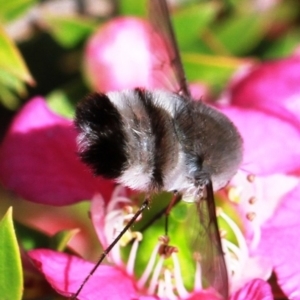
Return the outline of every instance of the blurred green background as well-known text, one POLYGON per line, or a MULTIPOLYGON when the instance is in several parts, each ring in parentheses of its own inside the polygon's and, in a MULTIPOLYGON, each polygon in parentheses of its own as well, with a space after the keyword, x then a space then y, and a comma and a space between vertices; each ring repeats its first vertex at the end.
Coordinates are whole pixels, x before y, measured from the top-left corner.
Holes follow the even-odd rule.
MULTIPOLYGON (((120 15, 132 15, 147 18, 146 0, 51 0, 47 1, 29 0, 0 0, 0 140, 2 140, 14 115, 32 96, 41 95, 45 97, 53 109, 61 114, 71 117, 76 103, 89 91, 82 72, 83 53, 86 42, 96 29, 110 19, 120 15)), ((170 1, 172 17, 188 81, 198 81, 206 84, 214 97, 220 94, 234 73, 249 63, 288 56, 298 50, 300 38, 300 0, 220 0, 210 1, 190 0, 170 1)), ((45 236, 35 232, 23 225, 16 223, 18 238, 23 241, 24 249, 39 247, 55 242, 56 236, 49 242, 45 236)), ((88 203, 79 203, 67 211, 76 213, 88 210, 88 203)), ((60 236, 58 243, 65 245, 71 234, 67 232, 68 237, 60 236)))
MULTIPOLYGON (((2 137, 14 113, 22 104, 35 95, 44 95, 59 111, 72 116, 72 103, 77 102, 87 91, 81 71, 83 49, 88 38, 98 27, 112 17, 120 15, 132 15, 146 17, 146 0, 60 0, 54 1, 22 0, 0 1, 0 128, 2 137)), ((173 21, 187 76, 190 81, 201 81, 207 84, 215 95, 222 90, 234 71, 248 62, 288 56, 294 51, 300 41, 300 2, 296 0, 248 0, 214 1, 170 0, 173 21)))

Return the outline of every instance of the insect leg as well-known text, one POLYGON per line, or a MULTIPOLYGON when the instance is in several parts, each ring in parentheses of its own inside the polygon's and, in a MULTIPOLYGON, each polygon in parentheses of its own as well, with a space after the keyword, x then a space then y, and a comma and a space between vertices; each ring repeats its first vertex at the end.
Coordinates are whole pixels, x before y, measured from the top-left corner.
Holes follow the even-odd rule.
MULTIPOLYGON (((144 231, 152 225, 152 224, 163 216, 167 214, 166 213, 170 205, 169 203, 167 206, 166 206, 153 216, 139 231, 142 232, 144 231)), ((182 195, 176 192, 174 192, 174 195, 172 199, 171 202, 174 201, 172 206, 171 207, 171 208, 178 204, 182 198, 182 195), (175 197, 175 200, 172 200, 174 199, 175 197)))
POLYGON ((164 211, 165 217, 165 236, 168 236, 168 227, 169 215, 173 207, 181 200, 182 196, 181 194, 176 191, 175 191, 173 196, 170 202, 166 208, 165 209, 165 213, 164 211))
POLYGON ((73 294, 71 298, 72 300, 76 300, 79 294, 89 279, 94 273, 105 258, 116 244, 126 232, 133 224, 140 215, 145 209, 149 207, 150 199, 149 195, 148 197, 147 195, 139 209, 123 229, 114 240, 104 251, 101 255, 98 261, 90 272, 84 280, 75 294, 73 294))

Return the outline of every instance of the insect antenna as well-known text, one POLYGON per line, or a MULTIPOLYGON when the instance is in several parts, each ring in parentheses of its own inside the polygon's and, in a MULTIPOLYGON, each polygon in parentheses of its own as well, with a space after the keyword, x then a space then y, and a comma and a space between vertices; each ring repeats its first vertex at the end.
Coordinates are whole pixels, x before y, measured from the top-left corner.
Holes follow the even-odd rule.
POLYGON ((94 273, 105 258, 110 252, 112 249, 122 237, 126 232, 134 223, 145 209, 149 207, 150 200, 150 196, 147 195, 144 200, 142 204, 138 210, 133 216, 122 230, 113 241, 104 251, 95 265, 87 276, 82 283, 76 293, 72 295, 70 299, 72 300, 76 300, 81 291, 89 279, 94 273))

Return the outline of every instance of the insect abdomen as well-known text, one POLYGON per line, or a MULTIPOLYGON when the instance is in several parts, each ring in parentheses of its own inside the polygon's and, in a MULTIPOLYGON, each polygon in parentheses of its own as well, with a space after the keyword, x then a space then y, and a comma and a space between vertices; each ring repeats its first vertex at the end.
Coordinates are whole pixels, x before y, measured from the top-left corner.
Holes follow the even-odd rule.
POLYGON ((158 103, 155 93, 142 89, 134 89, 136 90, 125 91, 117 93, 109 93, 111 100, 115 103, 122 115, 125 126, 128 139, 127 150, 128 148, 128 164, 126 169, 118 180, 120 182, 133 188, 144 190, 160 190, 164 187, 165 174, 168 169, 172 168, 178 158, 178 143, 175 136, 172 118, 169 112, 158 103))
POLYGON ((84 163, 91 167, 95 175, 101 175, 106 178, 116 178, 120 176, 127 165, 126 144, 128 143, 126 134, 124 130, 124 126, 120 113, 105 94, 93 93, 80 102, 76 110, 75 125, 79 132, 78 140, 80 157, 84 163))
POLYGON ((178 142, 175 133, 171 114, 157 101, 155 93, 141 89, 137 89, 119 92, 113 92, 106 94, 92 94, 82 101, 79 105, 76 112, 75 125, 80 130, 79 140, 79 150, 81 159, 92 168, 95 174, 108 178, 114 178, 121 183, 135 189, 146 190, 161 190, 164 186, 164 175, 175 166, 178 160, 178 142))

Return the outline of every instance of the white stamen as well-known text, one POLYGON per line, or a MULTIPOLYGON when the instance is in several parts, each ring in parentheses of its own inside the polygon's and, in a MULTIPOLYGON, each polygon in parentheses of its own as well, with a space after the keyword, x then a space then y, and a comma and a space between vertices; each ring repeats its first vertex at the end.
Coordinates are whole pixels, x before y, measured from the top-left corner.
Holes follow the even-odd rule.
POLYGON ((114 263, 119 266, 123 265, 123 260, 122 262, 121 256, 120 243, 118 242, 111 250, 109 254, 109 255, 114 263))
POLYGON ((165 281, 163 280, 161 280, 158 282, 157 295, 159 298, 163 298, 167 297, 165 295, 165 281))
POLYGON ((115 209, 111 211, 108 211, 106 216, 105 219, 106 222, 111 222, 115 219, 122 216, 122 210, 120 209, 115 209))
POLYGON ((105 219, 105 224, 104 231, 105 235, 109 241, 107 242, 109 242, 114 238, 115 232, 117 227, 120 227, 121 224, 123 224, 123 217, 121 211, 113 211, 109 213, 108 213, 106 218, 105 219))
POLYGON ((159 276, 164 262, 164 257, 161 256, 158 261, 152 275, 152 277, 149 285, 148 292, 151 296, 152 295, 154 294, 157 286, 159 276))
POLYGON ((229 265, 232 271, 236 274, 236 273, 240 273, 246 259, 246 256, 244 256, 241 250, 236 245, 231 242, 227 240, 224 240, 224 242, 225 248, 229 249, 234 255, 234 257, 230 257, 229 260, 230 261, 229 265))
POLYGON ((182 278, 181 273, 180 265, 178 260, 177 255, 174 251, 171 255, 173 261, 174 267, 174 272, 175 284, 178 294, 180 297, 181 298, 187 298, 189 295, 188 291, 185 289, 182 278))
POLYGON ((164 272, 165 290, 165 294, 164 296, 168 299, 172 300, 176 300, 177 298, 178 297, 174 294, 172 280, 172 275, 170 271, 171 270, 166 269, 164 272))
POLYGON ((225 265, 226 263, 227 268, 227 272, 228 278, 230 278, 232 273, 231 267, 231 263, 232 259, 231 260, 229 249, 227 248, 226 241, 228 241, 224 238, 221 238, 222 248, 222 249, 224 253, 225 265))
POLYGON ((234 221, 224 213, 225 212, 221 210, 220 213, 220 217, 221 217, 225 220, 232 230, 235 235, 241 252, 243 252, 244 255, 248 257, 249 255, 249 253, 247 245, 244 237, 241 231, 234 221))
POLYGON ((135 261, 140 240, 139 238, 135 238, 133 242, 133 244, 130 250, 130 254, 128 260, 126 268, 127 273, 132 276, 134 273, 134 269, 135 261))
MULTIPOLYGON (((108 205, 107 212, 105 219, 104 234, 106 238, 107 243, 110 244, 124 227, 124 215, 122 209, 117 209, 118 204, 120 199, 124 202, 129 202, 129 199, 122 197, 112 197, 111 201, 108 205)), ((120 243, 117 243, 110 252, 107 256, 108 260, 112 260, 115 264, 119 265, 123 264, 121 257, 120 247, 120 243)), ((112 194, 114 195, 117 193, 120 188, 117 187, 112 194)))
MULTIPOLYGON (((126 223, 126 219, 130 213, 124 213, 124 209, 119 207, 119 203, 131 204, 131 200, 120 194, 124 188, 119 184, 114 190, 111 197, 111 201, 108 203, 106 211, 107 213, 105 217, 104 228, 104 234, 106 238, 107 243, 110 244, 121 231, 126 223)), ((114 262, 114 263, 118 265, 122 265, 121 255, 120 248, 120 243, 118 242, 113 248, 110 253, 107 257, 110 261, 111 258, 114 262)))
POLYGON ((237 246, 233 243, 228 240, 225 240, 224 242, 227 249, 229 249, 235 256, 238 261, 241 261, 242 259, 242 252, 238 246, 237 246))
MULTIPOLYGON (((117 231, 123 223, 122 220, 122 214, 118 211, 112 211, 107 214, 107 215, 105 219, 104 234, 106 238, 106 243, 107 241, 108 245, 114 240, 117 231), (109 221, 107 220, 110 219, 109 221)), ((117 243, 110 252, 108 256, 106 257, 110 260, 111 259, 118 265, 122 264, 121 256, 120 251, 120 247, 119 243, 117 243)))
POLYGON ((157 256, 160 245, 161 244, 157 244, 152 253, 148 263, 145 270, 140 279, 139 279, 137 284, 138 288, 142 288, 146 283, 148 279, 151 274, 151 272, 153 269, 155 262, 156 256, 157 256))
POLYGON ((122 202, 126 203, 130 203, 131 202, 130 199, 126 198, 127 197, 121 196, 119 195, 122 189, 124 189, 124 187, 120 185, 119 185, 115 187, 111 196, 111 199, 107 205, 107 211, 109 212, 114 210, 118 203, 122 202))
POLYGON ((194 289, 195 291, 199 291, 203 289, 202 282, 202 271, 200 262, 197 259, 196 262, 196 269, 194 279, 194 289))

